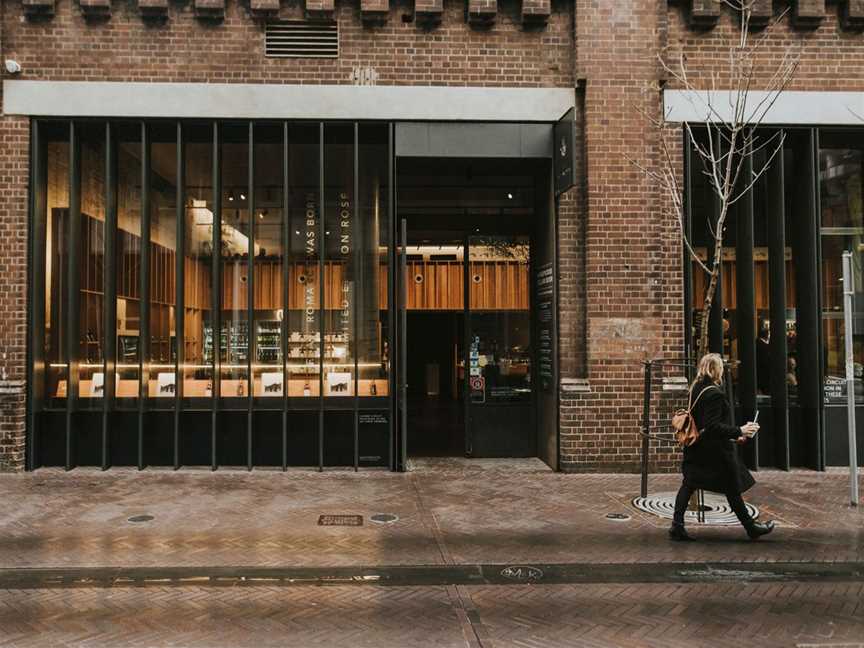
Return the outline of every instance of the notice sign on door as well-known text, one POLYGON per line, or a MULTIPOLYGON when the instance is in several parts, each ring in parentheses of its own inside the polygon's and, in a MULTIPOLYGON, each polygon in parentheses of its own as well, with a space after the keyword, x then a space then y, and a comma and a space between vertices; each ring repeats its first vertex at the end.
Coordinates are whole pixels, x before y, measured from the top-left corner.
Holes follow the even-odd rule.
POLYGON ((481 403, 485 402, 485 394, 486 388, 485 381, 485 377, 481 376, 471 376, 469 382, 471 394, 471 402, 477 403, 481 403))

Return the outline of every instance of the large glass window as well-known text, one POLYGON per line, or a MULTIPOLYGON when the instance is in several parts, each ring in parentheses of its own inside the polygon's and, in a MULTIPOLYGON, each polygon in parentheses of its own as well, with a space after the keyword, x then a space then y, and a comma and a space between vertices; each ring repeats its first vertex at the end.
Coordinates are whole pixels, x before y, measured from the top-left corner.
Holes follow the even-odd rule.
POLYGON ((358 133, 359 151, 357 213, 358 225, 354 228, 355 256, 355 300, 358 322, 357 329, 356 352, 358 359, 358 388, 360 396, 384 396, 388 395, 390 358, 387 339, 389 324, 387 305, 389 229, 388 210, 388 155, 387 148, 388 134, 386 125, 360 124, 358 133))
POLYGON ((289 248, 288 355, 286 360, 289 380, 289 397, 314 397, 320 394, 321 335, 319 267, 320 249, 320 163, 319 140, 320 128, 318 124, 296 124, 289 128, 289 248))
POLYGON ((354 151, 354 124, 328 124, 325 128, 325 155, 324 238, 325 248, 324 319, 324 395, 336 397, 352 396, 354 392, 354 300, 356 265, 356 209, 354 191, 353 155, 354 151))
POLYGON ((149 204, 150 208, 149 279, 149 339, 148 394, 157 401, 151 406, 161 408, 170 408, 174 406, 176 391, 175 282, 174 278, 177 243, 177 180, 178 176, 177 159, 177 127, 173 124, 151 126, 150 135, 149 204))
POLYGON ((185 213, 184 236, 184 293, 183 397, 189 399, 213 397, 213 359, 212 282, 214 210, 213 202, 213 128, 210 124, 196 125, 186 128, 184 188, 185 213))
POLYGON ((283 141, 284 127, 280 124, 256 124, 254 128, 254 207, 255 215, 253 227, 255 245, 254 274, 254 311, 255 357, 253 361, 254 395, 271 402, 284 396, 283 347, 283 323, 285 311, 283 303, 283 265, 285 261, 283 241, 283 141))
POLYGON ((104 298, 105 204, 106 193, 105 176, 106 131, 103 123, 78 125, 80 165, 80 220, 78 224, 80 241, 78 270, 79 302, 78 334, 79 338, 78 361, 78 396, 88 406, 100 406, 92 400, 104 397, 105 363, 104 298))
POLYGON ((132 404, 139 394, 139 381, 141 300, 140 293, 142 224, 141 220, 142 170, 141 126, 137 124, 125 124, 118 127, 116 148, 117 154, 117 225, 115 249, 116 287, 117 347, 116 380, 117 384, 116 397, 132 404))
POLYGON ((40 131, 44 139, 45 189, 44 213, 33 215, 43 220, 45 239, 43 311, 44 315, 44 361, 46 369, 44 398, 48 406, 60 407, 64 406, 68 391, 68 376, 67 349, 65 343, 69 312, 64 312, 64 304, 68 309, 68 262, 69 182, 70 177, 69 158, 69 124, 44 123, 40 131))
POLYGON ((35 123, 32 276, 38 298, 33 309, 33 410, 39 412, 37 438, 57 441, 55 450, 35 460, 50 465, 100 464, 125 463, 131 465, 250 465, 381 464, 386 453, 387 403, 389 374, 388 323, 389 194, 389 127, 383 124, 189 121, 92 121, 35 123), (113 402, 105 403, 106 381, 115 341, 116 355, 113 402), (342 409, 335 417, 326 412, 327 444, 320 423, 320 409, 342 409), (360 452, 359 430, 379 444, 360 452), (361 419, 351 411, 355 406, 374 412, 361 419), (227 415, 213 418, 205 410, 218 406, 227 415), (68 438, 84 448, 66 452, 68 438), (126 431, 140 424, 140 436, 126 431))
MULTIPOLYGON (((842 256, 844 251, 852 251, 855 293, 853 304, 854 311, 853 332, 854 369, 856 379, 864 378, 864 315, 862 257, 864 249, 864 214, 862 210, 862 185, 864 158, 864 142, 860 137, 825 134, 819 154, 819 169, 821 213, 822 302, 823 359, 825 394, 827 402, 845 401, 845 343, 843 313, 843 283, 842 256)), ((864 400, 864 393, 857 389, 856 400, 864 400)))
POLYGON ((222 200, 221 223, 221 269, 222 273, 220 354, 221 372, 221 399, 245 398, 249 392, 249 360, 248 291, 251 227, 249 209, 249 126, 245 123, 230 123, 221 128, 221 183, 222 200))

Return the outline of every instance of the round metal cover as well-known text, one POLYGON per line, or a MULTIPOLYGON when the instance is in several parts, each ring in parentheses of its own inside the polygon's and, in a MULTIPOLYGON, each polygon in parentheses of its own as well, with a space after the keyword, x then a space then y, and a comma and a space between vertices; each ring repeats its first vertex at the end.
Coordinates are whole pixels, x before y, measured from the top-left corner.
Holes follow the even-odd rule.
MULTIPOLYGON (((704 497, 704 525, 726 526, 737 525, 739 521, 729 506, 725 496, 713 493, 705 492, 704 497)), ((651 495, 645 498, 639 497, 634 498, 633 505, 638 509, 664 519, 673 519, 674 504, 677 493, 673 492, 665 492, 651 495)), ((698 514, 695 510, 687 510, 685 514, 685 523, 699 523, 698 514)), ((745 503, 748 511, 755 520, 759 515, 758 508, 749 503, 745 503)))
POLYGON ((146 514, 138 515, 128 517, 127 521, 131 523, 142 523, 152 521, 154 518, 154 516, 146 514))
POLYGON ((609 513, 605 515, 606 519, 614 521, 627 521, 631 519, 629 515, 622 513, 609 513))
POLYGON ((373 514, 369 519, 373 522, 381 524, 388 524, 396 522, 399 519, 398 516, 391 514, 373 514))
POLYGON ((511 580, 526 582, 532 582, 541 580, 544 576, 543 571, 539 568, 531 566, 508 566, 500 572, 502 576, 511 580))

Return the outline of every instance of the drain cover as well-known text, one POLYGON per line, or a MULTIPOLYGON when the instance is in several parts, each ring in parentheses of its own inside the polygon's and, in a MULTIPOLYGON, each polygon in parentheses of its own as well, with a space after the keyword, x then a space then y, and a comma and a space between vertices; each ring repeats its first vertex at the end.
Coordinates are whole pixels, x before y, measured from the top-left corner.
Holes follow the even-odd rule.
POLYGON ((142 523, 152 521, 154 518, 154 516, 146 514, 138 515, 128 517, 127 521, 131 523, 142 523))
POLYGON ((604 518, 615 521, 627 521, 631 519, 631 516, 623 513, 607 513, 604 518))
MULTIPOLYGON (((703 512, 705 525, 729 526, 739 524, 736 516, 729 506, 725 496, 706 492, 704 496, 704 503, 703 512)), ((638 509, 665 519, 673 519, 674 504, 677 493, 671 492, 652 494, 645 498, 639 497, 633 499, 633 505, 638 509)), ((684 517, 686 522, 698 523, 697 511, 687 510, 684 517)), ((747 502, 746 506, 751 516, 755 519, 759 517, 759 509, 747 502)))
POLYGON ((318 525, 323 526, 363 526, 363 516, 359 515, 320 515, 318 521, 318 525))
POLYGON ((396 522, 399 519, 398 516, 391 514, 375 514, 370 516, 370 520, 377 523, 382 524, 388 524, 396 522))

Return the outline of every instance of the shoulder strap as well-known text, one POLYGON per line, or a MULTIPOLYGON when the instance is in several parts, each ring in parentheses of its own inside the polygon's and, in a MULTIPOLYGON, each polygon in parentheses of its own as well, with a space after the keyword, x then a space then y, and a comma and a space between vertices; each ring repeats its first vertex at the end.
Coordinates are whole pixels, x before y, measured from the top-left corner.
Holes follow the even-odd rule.
MULTIPOLYGON (((713 388, 717 387, 713 385, 709 385, 703 389, 692 403, 688 406, 688 413, 692 413, 693 407, 694 409, 699 400, 705 392, 713 388)), ((692 390, 691 392, 691 400, 692 398, 692 390)))

